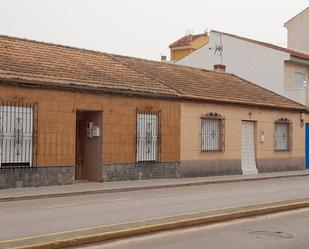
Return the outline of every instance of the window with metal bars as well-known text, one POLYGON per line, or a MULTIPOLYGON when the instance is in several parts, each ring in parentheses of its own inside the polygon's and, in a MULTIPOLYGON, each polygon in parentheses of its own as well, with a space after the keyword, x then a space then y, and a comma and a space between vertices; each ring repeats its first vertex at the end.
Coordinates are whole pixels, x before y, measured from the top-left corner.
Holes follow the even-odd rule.
POLYGON ((289 120, 285 118, 281 118, 275 122, 275 151, 290 151, 292 148, 292 124, 289 120))
POLYGON ((220 114, 214 113, 209 113, 201 117, 201 151, 204 152, 209 152, 224 151, 224 119, 220 114))
POLYGON ((149 162, 156 162, 160 161, 160 132, 159 111, 148 110, 147 109, 143 110, 137 110, 137 120, 136 145, 136 160, 138 163, 149 162))
POLYGON ((36 105, 33 103, 26 103, 20 100, 8 101, 0 100, 0 169, 23 168, 29 168, 36 165, 35 161, 36 157, 35 155, 36 147, 36 139, 35 134, 36 124, 35 120, 36 114, 35 115, 36 105))

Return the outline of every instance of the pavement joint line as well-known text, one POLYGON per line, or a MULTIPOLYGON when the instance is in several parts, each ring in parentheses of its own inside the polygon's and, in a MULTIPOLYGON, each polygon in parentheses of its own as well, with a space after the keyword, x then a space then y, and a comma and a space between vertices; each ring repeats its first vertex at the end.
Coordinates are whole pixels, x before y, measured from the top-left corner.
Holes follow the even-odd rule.
POLYGON ((155 185, 141 186, 120 188, 108 189, 91 190, 83 191, 69 192, 46 194, 34 195, 10 197, 6 197, 0 198, 0 202, 8 202, 25 200, 44 199, 53 198, 57 198, 71 196, 76 196, 89 195, 111 193, 138 191, 145 190, 160 189, 173 188, 191 186, 207 185, 214 184, 230 183, 237 182, 258 181, 275 179, 288 178, 309 176, 309 173, 305 173, 301 174, 287 175, 267 176, 254 178, 249 177, 249 178, 230 179, 224 180, 214 180, 208 181, 190 182, 170 184, 155 185))
POLYGON ((203 225, 217 223, 225 221, 255 216, 268 214, 309 207, 309 198, 301 198, 295 199, 255 204, 255 205, 233 207, 215 210, 211 210, 202 212, 194 213, 163 217, 152 219, 129 222, 105 226, 101 226, 60 233, 50 234, 17 239, 13 240, 0 241, 0 249, 55 249, 92 243, 124 238, 137 235, 143 235, 151 233, 190 227, 198 225, 203 225))

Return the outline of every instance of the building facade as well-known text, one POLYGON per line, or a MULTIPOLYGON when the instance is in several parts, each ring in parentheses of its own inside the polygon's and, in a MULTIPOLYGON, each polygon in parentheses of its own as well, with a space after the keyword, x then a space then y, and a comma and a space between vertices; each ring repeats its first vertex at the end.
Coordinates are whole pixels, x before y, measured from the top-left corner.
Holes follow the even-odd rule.
POLYGON ((75 180, 104 181, 149 179, 266 172, 284 170, 296 170, 305 168, 305 147, 304 128, 307 121, 307 112, 304 106, 242 79, 235 75, 158 62, 32 41, 4 36, 0 37, 0 188, 69 184, 75 180))
POLYGON ((308 29, 309 23, 309 7, 307 7, 307 8, 289 20, 284 24, 288 31, 288 48, 293 49, 300 51, 302 51, 305 53, 309 53, 309 33, 308 29))
POLYGON ((252 107, 240 106, 197 103, 187 103, 182 103, 181 110, 181 127, 180 174, 187 177, 204 176, 215 174, 219 175, 230 174, 263 173, 268 172, 304 169, 305 161, 305 154, 304 150, 305 138, 303 135, 304 131, 304 125, 300 120, 300 114, 297 113, 252 107), (204 142, 207 146, 202 146, 204 142))
POLYGON ((208 43, 179 60, 175 61, 176 64, 191 66, 212 70, 215 64, 222 64, 226 65, 226 70, 243 78, 286 97, 305 105, 309 104, 308 99, 309 65, 309 54, 304 53, 280 47, 274 45, 235 35, 217 31, 211 31, 206 35, 210 38, 208 43), (221 52, 220 48, 224 49, 221 52))
POLYGON ((1 164, 1 187, 30 186, 65 184, 77 180, 103 181, 108 180, 128 180, 154 178, 175 177, 177 162, 179 162, 179 152, 180 130, 179 124, 180 114, 180 105, 172 101, 109 95, 103 95, 47 89, 31 89, 1 84, 0 90, 2 124, 9 123, 2 129, 1 164), (21 135, 28 129, 32 141, 27 141, 21 137, 19 142, 15 137, 18 132, 18 121, 22 128, 21 135), (20 109, 31 104, 31 111, 35 114, 28 120, 34 120, 30 128, 25 116, 26 110, 20 109), (151 125, 152 140, 150 145, 141 136, 150 131, 147 125, 151 125), (87 133, 89 123, 98 129, 98 134, 92 135, 87 133), (151 171, 148 165, 142 166, 147 161, 157 161, 155 171, 151 171), (20 145, 20 153, 16 151, 18 141, 20 145), (137 121, 141 127, 137 131, 137 121), (136 142, 141 144, 138 149, 136 142), (15 135, 9 137, 10 133, 15 135))

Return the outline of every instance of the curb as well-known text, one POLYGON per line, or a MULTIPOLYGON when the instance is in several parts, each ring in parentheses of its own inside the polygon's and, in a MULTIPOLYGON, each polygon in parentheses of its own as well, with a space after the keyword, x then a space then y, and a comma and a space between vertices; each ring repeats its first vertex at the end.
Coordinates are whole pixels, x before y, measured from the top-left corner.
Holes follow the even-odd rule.
POLYGON ((151 233, 190 227, 198 225, 203 225, 220 222, 255 216, 309 207, 309 198, 302 198, 304 199, 287 200, 254 205, 229 208, 204 212, 180 215, 148 220, 98 227, 91 228, 73 231, 19 239, 0 242, 0 249, 56 249, 80 245, 106 241, 115 239, 119 239, 139 235, 145 235, 151 233))
POLYGON ((158 189, 174 188, 181 187, 193 186, 204 185, 217 184, 228 183, 239 182, 256 181, 285 178, 309 176, 309 173, 305 173, 301 174, 289 175, 269 176, 254 178, 249 178, 235 179, 221 180, 203 181, 197 182, 179 183, 171 184, 153 185, 147 186, 133 187, 109 189, 95 190, 86 191, 72 192, 58 193, 48 194, 32 195, 26 196, 8 197, 0 198, 0 202, 8 202, 25 200, 42 199, 55 198, 71 196, 76 196, 89 195, 109 193, 125 192, 145 190, 158 189))

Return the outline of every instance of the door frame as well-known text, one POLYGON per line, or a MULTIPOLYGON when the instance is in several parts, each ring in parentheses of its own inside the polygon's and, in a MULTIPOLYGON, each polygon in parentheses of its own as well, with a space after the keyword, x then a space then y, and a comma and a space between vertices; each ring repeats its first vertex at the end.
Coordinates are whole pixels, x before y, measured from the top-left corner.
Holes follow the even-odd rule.
POLYGON ((309 123, 306 123, 305 126, 305 168, 308 169, 309 169, 309 123))
MULTIPOLYGON (((241 156, 241 162, 242 160, 242 147, 243 149, 242 142, 242 128, 243 128, 242 126, 243 122, 249 122, 253 123, 254 127, 254 151, 255 163, 257 171, 258 174, 257 154, 257 140, 258 142, 257 137, 257 121, 255 120, 248 120, 244 119, 246 120, 241 120, 241 146, 240 150, 241 156)), ((242 164, 241 166, 241 171, 242 169, 242 164)))
MULTIPOLYGON (((78 122, 81 122, 85 124, 85 128, 84 126, 85 131, 84 138, 83 137, 84 148, 87 140, 86 133, 86 125, 87 121, 96 123, 96 121, 88 119, 84 117, 81 118, 83 119, 78 119, 78 115, 84 115, 86 116, 94 114, 100 115, 101 122, 97 124, 100 127, 99 132, 100 133, 99 137, 89 139, 98 139, 101 154, 99 156, 100 165, 104 164, 103 163, 103 139, 104 117, 104 111, 102 110, 77 109, 76 109, 75 116, 75 179, 77 179, 77 168, 78 153, 77 148, 78 148, 78 144, 81 143, 80 139, 78 135, 78 122)), ((91 176, 92 172, 89 168, 86 169, 87 166, 83 165, 83 171, 81 179, 78 179, 79 180, 101 181, 103 180, 101 179, 89 179, 94 177, 91 176), (91 171, 89 177, 89 170, 91 171)), ((84 163, 86 156, 85 154, 83 156, 83 163, 84 163)), ((85 149, 84 150, 83 153, 85 153, 85 149)), ((86 158, 89 158, 89 154, 88 157, 86 158)))

